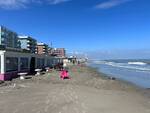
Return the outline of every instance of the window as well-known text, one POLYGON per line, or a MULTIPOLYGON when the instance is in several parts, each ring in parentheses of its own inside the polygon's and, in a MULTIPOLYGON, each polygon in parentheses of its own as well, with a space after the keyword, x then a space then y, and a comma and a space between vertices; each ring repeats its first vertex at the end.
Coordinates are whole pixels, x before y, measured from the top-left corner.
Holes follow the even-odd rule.
POLYGON ((44 66, 44 59, 40 58, 38 58, 37 61, 37 68, 43 68, 44 66))
POLYGON ((20 58, 20 70, 23 70, 28 69, 28 58, 20 58))
POLYGON ((6 72, 17 71, 18 71, 18 58, 14 57, 6 57, 6 72))
POLYGON ((47 62, 47 66, 50 66, 51 68, 52 64, 53 64, 51 59, 48 59, 47 62))

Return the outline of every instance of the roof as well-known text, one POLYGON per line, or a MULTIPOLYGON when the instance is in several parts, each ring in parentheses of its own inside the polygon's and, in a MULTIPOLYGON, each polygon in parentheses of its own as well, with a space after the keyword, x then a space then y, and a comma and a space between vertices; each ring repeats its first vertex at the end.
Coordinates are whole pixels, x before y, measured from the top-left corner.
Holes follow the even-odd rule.
POLYGON ((37 39, 35 39, 30 36, 25 35, 21 35, 17 37, 20 39, 29 39, 37 41, 35 40, 37 39))
POLYGON ((39 46, 49 46, 46 44, 41 42, 36 44, 39 46))

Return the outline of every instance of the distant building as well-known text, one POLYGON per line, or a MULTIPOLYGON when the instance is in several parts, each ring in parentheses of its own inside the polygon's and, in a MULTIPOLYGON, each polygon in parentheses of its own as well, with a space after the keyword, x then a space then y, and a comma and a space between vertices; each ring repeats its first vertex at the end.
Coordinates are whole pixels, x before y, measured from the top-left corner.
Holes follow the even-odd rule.
POLYGON ((54 48, 50 47, 48 49, 48 53, 51 57, 52 55, 52 53, 53 49, 54 48))
POLYGON ((14 32, 6 28, 7 27, 0 26, 0 48, 2 49, 13 50, 17 50, 15 51, 21 50, 21 45, 19 39, 18 41, 18 37, 17 33, 14 32))
POLYGON ((19 40, 21 44, 21 48, 24 50, 26 50, 31 53, 35 53, 36 52, 36 48, 37 42, 36 40, 29 36, 19 36, 19 40))
POLYGON ((48 54, 48 45, 43 43, 37 43, 36 50, 36 52, 34 53, 41 54, 48 54))
POLYGON ((66 50, 63 48, 55 48, 51 50, 50 54, 53 56, 61 57, 65 57, 66 55, 66 50))

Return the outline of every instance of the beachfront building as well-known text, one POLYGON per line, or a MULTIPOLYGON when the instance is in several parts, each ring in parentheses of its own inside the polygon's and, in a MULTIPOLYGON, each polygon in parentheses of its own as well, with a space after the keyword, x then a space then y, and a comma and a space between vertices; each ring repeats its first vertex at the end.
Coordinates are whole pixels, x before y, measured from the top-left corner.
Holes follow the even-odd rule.
POLYGON ((21 44, 21 48, 25 51, 32 53, 35 53, 36 51, 36 47, 37 41, 33 38, 29 36, 18 36, 19 38, 19 40, 21 44))
POLYGON ((35 71, 35 69, 42 69, 46 67, 50 67, 62 62, 63 62, 63 60, 62 58, 54 57, 47 55, 41 55, 29 53, 18 52, 10 51, 0 50, 0 80, 12 80, 10 79, 18 77, 18 73, 23 72, 29 72, 27 73, 31 72, 31 73, 35 71))
POLYGON ((35 53, 40 55, 43 54, 48 54, 48 45, 44 43, 37 43, 36 50, 36 52, 35 53))
POLYGON ((66 52, 64 48, 55 48, 53 49, 52 49, 50 54, 53 56, 61 57, 65 57, 66 56, 66 52))
POLYGON ((10 30, 3 26, 0 26, 0 49, 3 49, 15 51, 21 51, 21 45, 19 39, 18 41, 18 37, 17 33, 10 30))

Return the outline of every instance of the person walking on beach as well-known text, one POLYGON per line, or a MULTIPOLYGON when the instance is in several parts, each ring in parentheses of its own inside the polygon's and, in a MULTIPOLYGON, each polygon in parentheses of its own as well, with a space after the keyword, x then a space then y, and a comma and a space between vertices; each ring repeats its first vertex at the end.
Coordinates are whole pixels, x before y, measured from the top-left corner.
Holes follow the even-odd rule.
POLYGON ((75 64, 75 60, 73 60, 73 64, 75 64))

